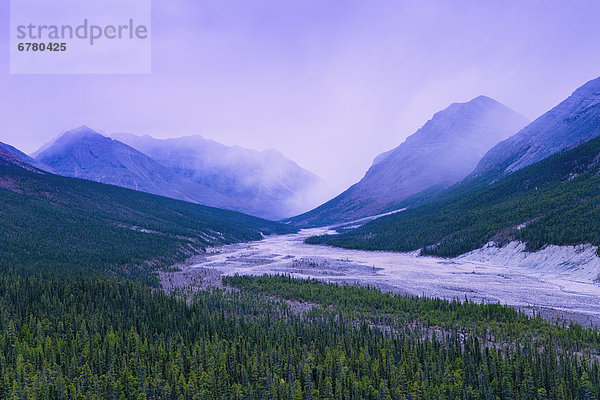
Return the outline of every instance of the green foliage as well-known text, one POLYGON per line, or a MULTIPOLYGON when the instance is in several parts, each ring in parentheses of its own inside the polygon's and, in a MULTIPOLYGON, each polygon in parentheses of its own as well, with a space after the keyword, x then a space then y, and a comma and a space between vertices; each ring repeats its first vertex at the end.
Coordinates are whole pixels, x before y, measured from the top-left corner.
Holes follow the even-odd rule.
POLYGON ((37 269, 51 268, 66 269, 81 268, 109 270, 115 272, 148 277, 147 271, 183 260, 208 246, 261 239, 262 234, 295 232, 294 228, 242 214, 184 202, 104 184, 52 175, 35 174, 19 168, 0 166, 0 247, 1 261, 6 265, 37 269))
POLYGON ((401 296, 382 292, 376 289, 351 285, 326 284, 312 279, 294 279, 282 275, 268 276, 236 276, 223 277, 223 283, 250 292, 290 300, 313 303, 332 308, 348 317, 356 318, 366 318, 375 323, 384 325, 395 324, 403 326, 417 322, 429 326, 465 330, 483 337, 487 336, 499 340, 510 342, 517 340, 530 341, 538 346, 580 347, 600 348, 600 335, 597 330, 585 329, 578 324, 562 325, 554 324, 540 317, 531 318, 512 307, 496 303, 482 304, 464 299, 447 300, 435 298, 401 296))
POLYGON ((223 280, 233 289, 167 294, 147 286, 149 271, 189 255, 204 246, 259 238, 262 233, 285 233, 294 229, 241 214, 209 208, 95 183, 5 168, 0 171, 0 326, 0 399, 285 399, 296 400, 407 399, 597 399, 600 395, 599 332, 576 325, 554 325, 539 318, 529 318, 511 308, 494 304, 401 297, 366 288, 325 284, 282 277, 228 277, 223 280), (137 279, 122 279, 124 273, 137 279))
MULTIPOLYGON (((453 326, 453 316, 445 329, 425 322, 400 323, 403 314, 394 303, 394 297, 373 290, 295 281, 288 278, 227 278, 228 282, 244 290, 223 292, 218 290, 171 297, 133 281, 79 273, 28 273, 22 270, 6 268, 0 271, 0 322, 4 328, 0 335, 0 398, 60 399, 64 398, 127 399, 476 399, 597 398, 600 393, 600 370, 596 353, 590 351, 595 334, 580 328, 581 338, 572 343, 556 338, 546 338, 552 345, 540 346, 528 341, 494 342, 470 330, 453 326), (285 298, 310 299, 316 302, 314 311, 298 313, 291 306, 260 293, 286 293, 285 298), (372 320, 380 313, 388 314, 388 324, 372 320), (344 312, 358 306, 360 314, 349 316, 344 312), (350 300, 340 299, 339 294, 350 294, 350 300), (397 312, 399 321, 391 319, 397 312)), ((486 313, 492 313, 485 321, 527 319, 506 308, 432 300, 411 308, 415 310, 457 310, 449 313, 472 323, 486 313)), ((420 303, 419 299, 399 299, 400 304, 420 303)), ((524 322, 519 329, 526 330, 531 327, 524 322)))
POLYGON ((600 245, 600 137, 572 149, 556 155, 514 173, 491 185, 487 185, 485 176, 472 179, 403 212, 375 220, 359 228, 336 235, 307 238, 307 243, 318 244, 328 244, 341 247, 372 250, 410 251, 423 248, 423 253, 441 256, 455 256, 480 247, 492 239, 501 244, 513 239, 525 241, 531 251, 547 244, 563 245, 585 243, 600 245), (523 229, 517 229, 521 224, 527 224, 523 229))

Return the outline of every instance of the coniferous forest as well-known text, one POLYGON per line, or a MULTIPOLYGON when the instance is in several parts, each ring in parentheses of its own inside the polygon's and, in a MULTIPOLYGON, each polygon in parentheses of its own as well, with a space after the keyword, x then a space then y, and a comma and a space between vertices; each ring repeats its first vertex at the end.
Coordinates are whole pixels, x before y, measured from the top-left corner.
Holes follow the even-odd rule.
POLYGON ((187 255, 191 248, 260 238, 261 232, 286 233, 294 228, 236 214, 165 199, 110 186, 7 168, 3 170, 0 192, 3 238, 0 274, 0 399, 493 399, 598 399, 600 395, 600 335, 596 329, 524 315, 513 308, 496 304, 478 304, 462 298, 452 301, 385 294, 373 288, 336 285, 281 276, 223 278, 224 287, 198 291, 190 287, 166 294, 158 287, 154 271, 187 255), (157 254, 164 258, 149 263, 157 254))
POLYGON ((599 333, 576 325, 558 326, 539 318, 529 318, 505 306, 393 296, 368 288, 329 285, 311 281, 299 281, 284 277, 229 277, 224 282, 236 290, 212 290, 168 295, 135 281, 99 275, 25 271, 4 267, 0 276, 0 318, 3 328, 0 338, 0 397, 46 399, 435 399, 597 399, 600 393, 599 333))
POLYGON ((6 0, 0 10, 3 19, 0 93, 0 400, 600 400, 600 0, 165 0, 6 0))

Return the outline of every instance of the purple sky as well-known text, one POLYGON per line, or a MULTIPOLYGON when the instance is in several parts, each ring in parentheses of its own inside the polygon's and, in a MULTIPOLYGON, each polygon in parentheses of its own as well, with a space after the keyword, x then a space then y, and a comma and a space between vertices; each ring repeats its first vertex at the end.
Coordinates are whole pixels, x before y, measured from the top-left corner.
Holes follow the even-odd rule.
MULTIPOLYGON (((84 124, 106 133, 127 132, 163 137, 200 134, 226 144, 236 144, 255 149, 276 149, 321 176, 338 192, 360 179, 377 154, 397 146, 438 111, 453 102, 466 101, 481 94, 490 96, 532 119, 558 103, 580 85, 600 75, 600 2, 592 0, 437 1, 269 0, 171 0, 153 2, 152 48, 152 75, 9 75, 7 27, 1 30, 0 40, 5 48, 0 63, 0 118, 2 125, 0 139, 29 153, 65 130, 84 124)), ((1 26, 8 26, 8 0, 0 4, 1 26)))

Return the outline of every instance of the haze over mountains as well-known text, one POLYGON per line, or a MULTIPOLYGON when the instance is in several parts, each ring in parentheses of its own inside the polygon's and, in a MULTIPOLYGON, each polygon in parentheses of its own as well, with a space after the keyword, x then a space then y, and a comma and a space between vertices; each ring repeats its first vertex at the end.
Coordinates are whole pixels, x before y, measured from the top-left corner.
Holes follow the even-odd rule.
POLYGON ((248 209, 265 211, 274 218, 295 215, 315 206, 324 200, 323 196, 326 192, 325 183, 314 174, 300 167, 294 162, 286 158, 279 152, 271 150, 263 151, 250 150, 237 146, 226 146, 198 135, 164 140, 155 139, 149 136, 140 136, 124 133, 115 133, 112 137, 146 154, 163 165, 170 167, 180 175, 191 181, 208 187, 231 198, 246 201, 248 209))
POLYGON ((357 229, 351 229, 341 234, 310 239, 310 243, 325 243, 344 247, 377 250, 412 251, 420 249, 426 253, 442 256, 455 256, 478 248, 491 241, 499 246, 513 240, 525 241, 529 250, 537 250, 548 244, 571 245, 586 243, 600 246, 600 78, 587 83, 573 93, 570 97, 510 138, 496 146, 485 155, 474 173, 459 184, 404 212, 380 218, 357 229))
POLYGON ((231 201, 208 188, 193 184, 166 167, 138 151, 124 144, 104 136, 86 127, 81 127, 70 131, 61 136, 49 147, 37 155, 37 160, 49 166, 63 176, 85 179, 132 189, 187 201, 211 205, 222 203, 222 207, 229 207, 233 205, 231 201))
POLYGON ((456 183, 472 172, 481 158, 489 149, 527 124, 526 118, 489 97, 480 96, 468 102, 452 104, 446 109, 435 114, 433 118, 396 148, 376 157, 371 167, 366 173, 363 179, 340 195, 312 211, 291 219, 292 223, 300 225, 324 225, 335 222, 347 221, 391 210, 403 201, 413 195, 427 190, 432 191, 440 190, 456 183))
MULTIPOLYGON (((313 210, 288 219, 291 224, 301 226, 315 226, 348 221, 397 209, 415 198, 449 202, 467 200, 461 196, 479 191, 513 173, 563 150, 573 148, 600 135, 600 77, 583 85, 564 101, 528 125, 524 117, 491 98, 480 96, 466 103, 456 103, 437 113, 421 128, 397 147, 376 157, 363 179, 335 198, 313 210), (444 190, 463 181, 449 191, 444 190)), ((315 201, 315 193, 322 194, 323 183, 319 178, 274 151, 254 151, 235 146, 231 147, 197 136, 160 140, 150 137, 121 133, 109 138, 86 127, 81 127, 68 132, 40 150, 35 160, 8 145, 0 145, 0 163, 17 165, 30 170, 39 170, 116 185, 173 198, 237 211, 271 219, 288 217, 315 201)), ((379 220, 400 223, 405 216, 379 220)), ((393 224, 382 229, 397 232, 399 228, 393 224)))
MULTIPOLYGON (((216 207, 229 209, 271 219, 280 219, 302 211, 315 204, 306 202, 310 191, 321 189, 319 178, 275 152, 254 152, 239 148, 230 148, 198 137, 177 139, 164 143, 148 137, 140 138, 139 147, 152 154, 147 154, 119 141, 106 137, 86 127, 81 127, 66 133, 37 153, 36 159, 64 176, 81 178, 216 207), (157 146, 140 146, 140 142, 155 144, 157 146)), ((134 142, 134 135, 120 135, 134 142)))
POLYGON ((474 173, 475 176, 485 176, 491 180, 497 179, 543 159, 558 152, 575 146, 600 135, 600 77, 588 82, 576 90, 573 94, 558 105, 537 119, 515 135, 500 143, 490 150, 479 163, 474 173))

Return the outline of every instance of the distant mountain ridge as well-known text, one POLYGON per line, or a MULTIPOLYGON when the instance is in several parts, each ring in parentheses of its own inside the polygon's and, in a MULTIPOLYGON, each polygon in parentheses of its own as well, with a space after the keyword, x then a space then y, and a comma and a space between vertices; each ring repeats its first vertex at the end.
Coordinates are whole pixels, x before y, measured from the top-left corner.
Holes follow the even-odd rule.
POLYGON ((111 139, 84 126, 65 133, 37 156, 37 160, 49 166, 63 176, 86 179, 177 199, 225 208, 235 209, 236 205, 233 201, 206 187, 194 184, 142 153, 120 142, 111 139))
POLYGON ((36 162, 45 164, 61 175, 91 180, 205 205, 227 209, 273 220, 278 220, 305 210, 317 202, 310 199, 311 191, 321 191, 322 181, 316 176, 274 151, 257 152, 237 147, 229 147, 198 137, 164 140, 125 134, 113 135, 124 140, 111 139, 87 127, 83 126, 67 132, 37 152, 36 162))
POLYGON ((314 174, 302 168, 275 150, 261 151, 250 150, 237 146, 227 146, 198 135, 169 139, 156 139, 147 135, 141 136, 123 133, 114 133, 112 137, 138 150, 164 165, 171 168, 180 175, 198 184, 204 185, 230 198, 243 200, 249 209, 256 210, 260 213, 265 213, 275 219, 291 216, 315 206, 321 201, 325 188, 324 182, 314 174))
POLYGON ((310 212, 291 218, 290 222, 301 226, 322 225, 356 219, 388 211, 411 196, 427 190, 435 191, 440 190, 458 182, 471 173, 483 155, 493 146, 516 132, 528 122, 526 118, 489 97, 480 96, 466 103, 454 103, 444 110, 437 113, 426 124, 397 147, 376 157, 371 167, 360 181, 340 195, 310 212))
POLYGON ((588 82, 573 92, 573 94, 556 106, 538 118, 519 132, 494 147, 482 158, 474 172, 473 176, 486 176, 488 180, 493 181, 563 150, 574 147, 595 137, 600 136, 600 77, 588 82))

